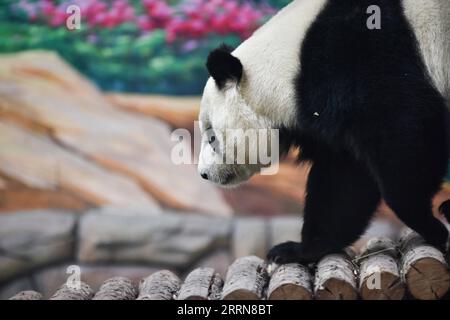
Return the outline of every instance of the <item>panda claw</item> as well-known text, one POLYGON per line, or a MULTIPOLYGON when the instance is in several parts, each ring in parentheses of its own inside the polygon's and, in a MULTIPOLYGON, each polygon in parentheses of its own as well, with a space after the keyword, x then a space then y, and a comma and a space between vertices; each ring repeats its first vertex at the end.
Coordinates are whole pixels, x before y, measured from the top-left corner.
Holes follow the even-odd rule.
POLYGON ((268 261, 277 264, 284 264, 298 262, 305 262, 302 256, 302 247, 301 243, 300 243, 290 241, 279 244, 275 246, 268 252, 267 257, 268 261))

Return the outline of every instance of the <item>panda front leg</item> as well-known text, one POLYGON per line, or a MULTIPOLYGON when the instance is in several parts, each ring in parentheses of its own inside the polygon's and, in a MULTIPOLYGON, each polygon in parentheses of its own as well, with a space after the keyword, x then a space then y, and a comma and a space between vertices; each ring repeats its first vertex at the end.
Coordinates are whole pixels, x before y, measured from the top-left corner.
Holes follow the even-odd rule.
POLYGON ((287 242, 274 246, 267 255, 269 261, 282 264, 294 262, 305 263, 316 262, 326 254, 338 252, 354 242, 363 233, 380 201, 380 195, 377 185, 373 180, 366 169, 351 158, 340 155, 327 157, 314 162, 309 175, 307 185, 307 193, 304 214, 304 223, 302 233, 302 243, 287 242))

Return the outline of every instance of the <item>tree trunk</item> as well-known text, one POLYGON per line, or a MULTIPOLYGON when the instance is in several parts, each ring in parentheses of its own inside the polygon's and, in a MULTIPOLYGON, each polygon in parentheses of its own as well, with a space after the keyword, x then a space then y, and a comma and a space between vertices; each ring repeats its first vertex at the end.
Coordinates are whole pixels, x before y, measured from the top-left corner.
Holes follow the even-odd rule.
POLYGON ((70 287, 65 284, 58 290, 56 292, 50 299, 51 300, 89 300, 93 297, 93 292, 89 285, 83 282, 81 282, 79 288, 70 287))
POLYGON ((157 272, 142 280, 139 286, 139 295, 137 300, 171 300, 175 299, 180 288, 180 279, 173 273, 167 270, 164 270, 157 272))
POLYGON ((442 298, 446 293, 450 286, 450 275, 443 253, 431 246, 426 244, 422 237, 410 229, 405 229, 400 238, 400 252, 402 253, 401 266, 401 275, 407 286, 411 295, 417 299, 424 300, 434 300, 442 298))
POLYGON ((38 292, 29 290, 31 291, 23 291, 18 293, 9 299, 10 300, 42 300, 42 294, 38 292))
POLYGON ((405 288, 402 282, 397 262, 398 254, 395 244, 390 238, 371 238, 362 249, 358 261, 360 265, 360 278, 359 287, 361 297, 365 300, 402 300, 405 293, 405 288))
POLYGON ((229 268, 227 274, 222 296, 224 300, 237 300, 241 299, 248 300, 255 300, 263 298, 263 291, 268 279, 265 262, 261 259, 255 256, 238 258, 229 268))
POLYGON ((354 300, 358 298, 356 287, 355 269, 347 254, 332 254, 324 257, 317 265, 315 279, 315 295, 318 300, 354 300))
POLYGON ((291 263, 293 264, 280 265, 273 274, 270 281, 267 295, 269 300, 311 300, 313 295, 312 292, 312 277, 307 267, 299 264, 291 263))
POLYGON ((100 288, 98 292, 94 296, 93 300, 132 300, 136 299, 137 294, 137 290, 129 279, 122 277, 115 277, 105 281, 100 288))
POLYGON ((185 281, 181 287, 179 295, 177 300, 216 300, 220 299, 221 295, 221 290, 223 286, 223 281, 219 274, 215 272, 215 270, 211 268, 199 268, 194 270, 186 277, 185 281))

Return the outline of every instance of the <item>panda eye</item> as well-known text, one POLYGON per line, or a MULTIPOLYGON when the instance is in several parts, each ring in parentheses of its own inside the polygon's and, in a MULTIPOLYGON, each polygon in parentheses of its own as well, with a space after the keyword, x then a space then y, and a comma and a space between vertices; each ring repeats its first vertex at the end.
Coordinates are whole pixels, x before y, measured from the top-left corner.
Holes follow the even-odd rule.
POLYGON ((209 140, 209 144, 210 144, 214 143, 216 139, 215 136, 211 136, 209 140))

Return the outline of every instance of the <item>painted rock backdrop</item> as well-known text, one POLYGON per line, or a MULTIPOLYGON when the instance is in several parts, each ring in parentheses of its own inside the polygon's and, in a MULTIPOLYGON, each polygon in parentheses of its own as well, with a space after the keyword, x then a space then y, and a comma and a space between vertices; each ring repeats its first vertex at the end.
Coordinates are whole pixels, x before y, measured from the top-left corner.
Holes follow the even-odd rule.
POLYGON ((256 176, 247 184, 237 188, 223 190, 199 178, 195 165, 175 165, 169 156, 175 143, 169 138, 174 129, 183 128, 193 131, 199 108, 200 97, 175 97, 110 93, 103 92, 53 52, 39 50, 0 55, 0 298, 5 298, 20 290, 37 289, 49 296, 67 279, 67 267, 74 265, 81 267, 82 277, 99 286, 110 275, 123 275, 137 280, 163 267, 182 274, 191 266, 210 266, 224 272, 233 258, 254 253, 262 257, 271 244, 299 237, 300 219, 307 168, 298 167, 291 157, 281 164, 279 174, 272 176, 256 176))
MULTIPOLYGON (((248 183, 233 189, 220 189, 201 179, 194 164, 174 165, 170 153, 179 141, 171 141, 171 132, 181 128, 194 133, 202 89, 208 76, 204 65, 208 52, 223 42, 233 46, 238 45, 290 0, 1 0, 0 5, 0 148, 0 299, 9 297, 22 290, 37 290, 48 298, 65 282, 71 270, 80 270, 82 280, 97 288, 105 280, 113 276, 126 276, 136 282, 162 268, 171 270, 181 276, 197 266, 212 267, 223 276, 229 264, 236 258, 251 255, 262 257, 272 245, 289 240, 300 240, 301 218, 308 167, 295 164, 295 150, 281 163, 279 172, 272 176, 255 176, 248 183), (79 6, 81 13, 81 29, 67 30, 67 7, 73 4, 79 6)), ((450 196, 448 187, 435 198, 435 207, 450 196)), ((397 222, 391 211, 382 206, 379 212, 397 222)), ((190 141, 183 141, 187 149, 194 149, 190 141)))
POLYGON ((284 162, 277 176, 256 176, 249 184, 239 188, 224 191, 199 178, 195 165, 174 165, 170 157, 171 150, 175 143, 170 140, 170 133, 177 128, 192 129, 198 113, 199 98, 172 98, 160 96, 145 96, 118 94, 104 94, 54 53, 41 51, 33 51, 17 54, 0 56, 0 191, 1 198, 0 211, 52 207, 56 208, 79 209, 102 205, 110 205, 122 207, 147 207, 151 213, 162 212, 165 208, 225 216, 235 212, 267 215, 285 212, 299 212, 303 194, 303 183, 306 171, 284 162))

